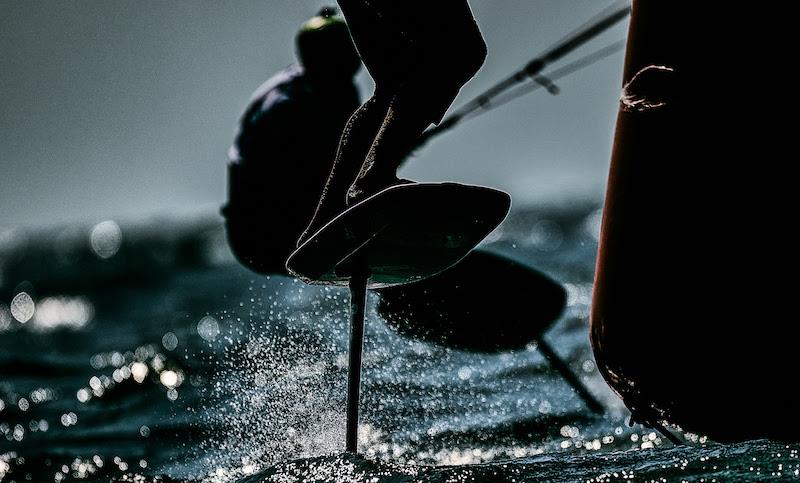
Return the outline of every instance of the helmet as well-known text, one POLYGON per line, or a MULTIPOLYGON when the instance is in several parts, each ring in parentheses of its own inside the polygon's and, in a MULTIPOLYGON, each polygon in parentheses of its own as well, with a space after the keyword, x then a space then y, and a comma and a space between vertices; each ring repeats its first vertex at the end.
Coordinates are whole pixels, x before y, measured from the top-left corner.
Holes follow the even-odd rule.
POLYGON ((315 16, 311 18, 302 25, 296 37, 297 55, 302 65, 309 74, 331 78, 336 77, 344 77, 351 78, 356 73, 360 66, 360 61, 345 21, 333 7, 325 7, 315 16))

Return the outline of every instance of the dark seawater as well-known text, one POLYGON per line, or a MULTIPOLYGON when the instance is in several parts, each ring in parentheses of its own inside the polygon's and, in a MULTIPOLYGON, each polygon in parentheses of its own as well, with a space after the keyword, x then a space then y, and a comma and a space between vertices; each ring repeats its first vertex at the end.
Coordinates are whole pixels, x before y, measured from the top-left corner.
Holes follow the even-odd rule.
MULTIPOLYGON (((489 355, 473 354, 406 339, 392 332, 375 313, 376 295, 369 298, 362 394, 361 456, 343 455, 348 300, 346 290, 307 286, 288 277, 260 277, 235 264, 229 253, 217 218, 155 219, 140 223, 107 223, 36 230, 0 229, 0 481, 262 482, 347 481, 380 482, 558 481, 562 482, 798 480, 800 446, 766 441, 718 445, 699 435, 677 433, 690 444, 676 448, 653 429, 627 425, 627 412, 596 371, 588 341, 587 320, 600 215, 595 205, 577 204, 569 209, 518 210, 484 246, 535 266, 566 285, 569 295, 568 308, 546 337, 608 409, 606 417, 595 417, 549 366, 533 343, 521 351, 489 355)), ((662 357, 643 346, 630 348, 645 357, 662 357)))

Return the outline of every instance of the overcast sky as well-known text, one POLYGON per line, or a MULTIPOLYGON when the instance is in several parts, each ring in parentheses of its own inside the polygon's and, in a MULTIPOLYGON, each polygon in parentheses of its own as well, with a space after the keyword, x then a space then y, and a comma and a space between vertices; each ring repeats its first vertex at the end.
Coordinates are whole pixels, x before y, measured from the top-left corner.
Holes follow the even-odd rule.
MULTIPOLYGON (((32 225, 215 210, 225 197, 225 155, 240 115, 252 91, 269 76, 294 61, 293 38, 296 28, 326 2, 314 0, 159 1, 149 0, 0 0, 0 226, 32 225)), ((471 121, 436 140, 411 161, 401 175, 420 180, 453 180, 483 184, 511 191, 517 206, 546 201, 602 197, 620 88, 622 57, 621 53, 559 82, 563 93, 553 97, 541 91, 471 121)), ((609 0, 472 0, 471 5, 488 44, 489 56, 483 69, 462 91, 456 106, 506 75, 613 2, 609 0)), ((585 53, 625 37, 624 22, 581 51, 585 53)), ((359 76, 363 97, 372 89, 368 76, 359 76)))

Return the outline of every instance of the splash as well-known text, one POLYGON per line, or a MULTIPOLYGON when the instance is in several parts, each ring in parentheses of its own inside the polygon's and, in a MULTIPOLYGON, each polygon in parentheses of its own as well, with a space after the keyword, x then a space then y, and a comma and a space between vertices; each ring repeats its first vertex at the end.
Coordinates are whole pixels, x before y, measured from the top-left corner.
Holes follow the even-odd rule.
POLYGON ((207 474, 202 477, 205 482, 222 482, 252 474, 262 468, 287 459, 332 453, 343 449, 344 433, 344 384, 346 368, 339 363, 344 349, 330 333, 344 330, 343 322, 329 315, 322 315, 312 308, 324 304, 331 306, 325 313, 344 313, 346 306, 338 294, 323 289, 309 305, 301 290, 292 296, 265 301, 252 299, 253 306, 261 310, 245 337, 208 337, 208 316, 198 326, 198 330, 211 346, 224 354, 213 377, 209 398, 220 403, 205 408, 201 417, 204 427, 211 428, 212 437, 204 443, 207 474), (306 309, 295 310, 298 304, 306 309))

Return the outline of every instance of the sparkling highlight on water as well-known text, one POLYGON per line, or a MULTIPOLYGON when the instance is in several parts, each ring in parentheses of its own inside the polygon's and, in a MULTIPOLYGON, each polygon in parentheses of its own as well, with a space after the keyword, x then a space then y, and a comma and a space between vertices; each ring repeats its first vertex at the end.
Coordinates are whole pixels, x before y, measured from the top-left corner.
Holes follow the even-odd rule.
POLYGON ((97 256, 102 259, 107 259, 113 257, 119 250, 122 243, 122 232, 118 224, 112 220, 108 220, 97 224, 92 229, 90 235, 91 246, 97 256))

